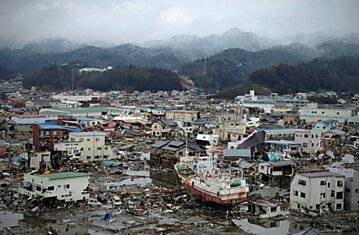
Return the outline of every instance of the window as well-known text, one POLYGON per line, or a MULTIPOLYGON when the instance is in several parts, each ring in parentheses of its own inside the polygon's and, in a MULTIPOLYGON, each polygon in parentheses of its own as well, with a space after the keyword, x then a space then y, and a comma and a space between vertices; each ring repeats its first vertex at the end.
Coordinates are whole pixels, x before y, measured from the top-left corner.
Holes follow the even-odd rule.
POLYGON ((343 192, 337 192, 336 197, 336 199, 343 199, 343 192))
POLYGON ((68 184, 64 185, 65 190, 66 189, 69 189, 70 188, 70 184, 68 184))
POLYGON ((307 147, 308 146, 307 143, 303 143, 303 147, 307 147))
POLYGON ((333 189, 331 192, 331 197, 334 197, 335 195, 335 193, 333 189))
POLYGON ((300 185, 304 185, 305 186, 306 185, 306 181, 302 180, 299 180, 298 183, 300 185))
POLYGON ((89 139, 85 140, 88 142, 91 140, 89 139))
POLYGON ((349 188, 345 188, 345 191, 346 193, 350 193, 350 189, 349 188))
POLYGON ((337 187, 343 187, 343 181, 337 181, 337 187))
POLYGON ((50 191, 54 190, 54 186, 49 186, 47 190, 50 191))
POLYGON ((85 158, 90 159, 91 159, 91 156, 88 156, 85 158))
POLYGON ((324 193, 322 193, 320 194, 322 198, 325 198, 326 196, 326 194, 324 193))
POLYGON ((95 159, 99 159, 99 156, 95 156, 95 159))
POLYGON ((357 189, 356 188, 355 193, 359 193, 359 189, 357 189))
POLYGON ((101 147, 97 147, 97 150, 101 150, 102 148, 101 147))
POLYGON ((301 192, 300 196, 303 198, 307 197, 305 196, 307 195, 303 192, 301 192))
POLYGON ((88 148, 89 152, 91 149, 92 148, 88 148))
POLYGON ((277 210, 277 208, 276 207, 272 207, 271 210, 271 212, 276 212, 277 210))
POLYGON ((294 196, 298 196, 298 191, 295 191, 294 189, 293 194, 294 196))
POLYGON ((36 186, 36 190, 39 191, 41 191, 41 186, 36 186))
POLYGON ((336 204, 336 208, 337 210, 341 210, 342 208, 342 204, 336 204))
POLYGON ((330 188, 330 182, 328 182, 328 188, 330 188))
POLYGON ((308 134, 304 134, 304 138, 308 138, 310 136, 308 134))

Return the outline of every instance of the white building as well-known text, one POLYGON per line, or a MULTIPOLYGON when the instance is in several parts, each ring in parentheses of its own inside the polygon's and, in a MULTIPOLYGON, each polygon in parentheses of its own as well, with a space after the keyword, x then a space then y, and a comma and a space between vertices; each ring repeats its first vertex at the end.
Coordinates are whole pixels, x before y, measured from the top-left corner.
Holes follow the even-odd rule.
POLYGON ((90 175, 89 173, 77 172, 64 172, 60 173, 54 173, 38 175, 26 174, 24 176, 23 187, 20 188, 20 193, 33 198, 55 199, 67 202, 74 201, 87 200, 89 196, 88 188, 90 175))
POLYGON ((79 157, 79 159, 85 162, 94 161, 106 160, 115 158, 115 155, 111 147, 105 144, 106 133, 100 132, 69 132, 69 142, 59 142, 54 145, 54 151, 61 151, 67 153, 68 156, 75 157, 79 157))
POLYGON ((51 163, 51 159, 50 158, 51 152, 47 151, 45 152, 34 152, 29 154, 28 156, 30 159, 30 169, 38 169, 40 168, 42 163, 46 165, 48 167, 50 167, 51 163))
POLYGON ((300 172, 295 175, 292 180, 290 187, 290 208, 294 210, 299 210, 310 211, 320 213, 327 210, 331 210, 336 211, 344 209, 344 176, 324 170, 316 170, 314 171, 300 172))
POLYGON ((352 113, 350 109, 340 108, 318 108, 317 105, 312 104, 305 107, 302 107, 299 111, 301 120, 304 120, 308 123, 312 123, 317 122, 321 120, 326 120, 331 119, 336 120, 340 123, 344 123, 345 122, 351 117, 351 113, 352 113))
POLYGON ((321 149, 321 130, 315 129, 310 130, 302 129, 296 129, 295 132, 294 140, 294 144, 300 144, 301 146, 301 151, 306 153, 313 154, 321 149))

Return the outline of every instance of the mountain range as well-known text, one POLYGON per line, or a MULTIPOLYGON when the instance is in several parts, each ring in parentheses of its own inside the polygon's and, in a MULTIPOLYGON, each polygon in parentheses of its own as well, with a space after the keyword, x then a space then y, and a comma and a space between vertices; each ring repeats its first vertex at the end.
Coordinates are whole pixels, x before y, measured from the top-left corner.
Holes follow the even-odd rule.
MULTIPOLYGON (((336 58, 342 56, 351 56, 359 54, 359 34, 352 34, 341 37, 332 37, 328 35, 299 35, 295 38, 291 38, 286 42, 295 42, 284 44, 276 40, 263 38, 253 33, 234 28, 220 35, 213 35, 202 37, 190 35, 182 35, 163 40, 152 41, 139 44, 125 44, 107 47, 98 42, 102 47, 72 42, 64 39, 50 39, 29 43, 18 49, 3 47, 0 51, 0 71, 7 71, 0 73, 0 79, 5 79, 11 74, 23 73, 25 80, 33 75, 43 72, 43 68, 52 65, 62 65, 77 63, 84 67, 102 67, 113 66, 118 71, 129 66, 134 66, 138 68, 156 68, 173 71, 177 74, 178 78, 182 75, 191 78, 196 87, 207 89, 223 90, 237 86, 248 80, 255 71, 283 64, 294 66, 302 62, 308 62, 316 58, 336 58)), ((149 70, 143 70, 145 74, 149 70)))

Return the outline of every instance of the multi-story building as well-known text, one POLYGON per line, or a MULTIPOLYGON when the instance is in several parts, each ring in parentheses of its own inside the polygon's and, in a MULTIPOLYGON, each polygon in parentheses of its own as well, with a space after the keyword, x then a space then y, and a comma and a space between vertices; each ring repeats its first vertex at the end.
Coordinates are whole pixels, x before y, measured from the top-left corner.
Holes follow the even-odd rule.
POLYGON ((198 111, 184 110, 167 110, 165 114, 166 119, 184 119, 188 120, 195 121, 199 119, 199 113, 198 111))
POLYGON ((11 117, 11 120, 7 123, 10 127, 9 129, 14 131, 14 137, 18 140, 26 140, 31 138, 32 137, 33 129, 33 125, 38 124, 52 123, 57 122, 57 118, 46 117, 43 115, 17 115, 19 116, 15 116, 11 117))
POLYGON ((315 105, 309 105, 305 107, 302 107, 299 111, 301 120, 305 120, 308 123, 313 123, 317 122, 321 120, 327 120, 329 119, 336 120, 340 123, 343 123, 347 121, 351 116, 352 112, 350 109, 342 108, 320 108, 315 105))
POLYGON ((260 180, 272 186, 284 188, 288 188, 290 184, 291 177, 293 176, 295 163, 293 161, 289 160, 282 160, 278 161, 271 161, 259 163, 258 170, 260 174, 260 180))
POLYGON ((239 109, 234 112, 223 113, 216 116, 216 128, 213 130, 214 134, 218 135, 220 140, 225 141, 236 141, 242 138, 241 134, 242 135, 244 135, 246 130, 246 117, 240 113, 239 109), (234 138, 233 134, 234 136, 235 134, 236 138, 234 138))
POLYGON ((20 189, 20 193, 33 198, 37 198, 47 200, 58 200, 67 202, 76 201, 87 200, 89 196, 88 188, 90 175, 89 173, 77 172, 64 172, 60 173, 53 173, 37 175, 27 174, 24 175, 23 187, 20 189))
POLYGON ((344 203, 344 207, 346 210, 357 211, 359 210, 359 171, 353 169, 341 168, 329 168, 329 171, 345 176, 345 184, 344 203))
POLYGON ((33 131, 32 135, 33 139, 33 149, 36 151, 43 151, 48 150, 50 151, 54 149, 54 144, 58 142, 63 141, 67 139, 70 132, 79 132, 83 130, 82 126, 77 125, 73 126, 68 126, 60 124, 48 123, 44 123, 46 124, 37 124, 33 125, 33 131))
POLYGON ((344 209, 344 191, 345 187, 344 176, 334 173, 333 173, 328 170, 311 170, 313 171, 300 172, 296 174, 293 178, 291 182, 290 189, 290 208, 294 210, 299 210, 310 211, 314 212, 321 213, 328 210, 337 211, 344 209))
POLYGON ((106 160, 115 158, 115 155, 112 149, 109 145, 106 145, 105 141, 106 133, 102 132, 71 132, 69 134, 68 141, 61 142, 54 144, 54 150, 64 152, 69 156, 74 157, 79 157, 80 160, 85 162, 94 161, 106 160))
POLYGON ((295 132, 294 143, 296 144, 300 144, 301 146, 301 151, 305 153, 313 154, 321 149, 321 131, 317 129, 308 130, 304 129, 297 129, 295 132))

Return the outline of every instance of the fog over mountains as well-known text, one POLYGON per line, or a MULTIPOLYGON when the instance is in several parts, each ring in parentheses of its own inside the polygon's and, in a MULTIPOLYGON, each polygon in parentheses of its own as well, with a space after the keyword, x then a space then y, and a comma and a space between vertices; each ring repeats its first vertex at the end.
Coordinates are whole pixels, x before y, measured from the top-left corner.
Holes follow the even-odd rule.
MULTIPOLYGON (((138 68, 153 67, 175 71, 177 75, 189 77, 197 87, 208 89, 217 89, 222 90, 239 85, 248 79, 253 72, 281 64, 295 65, 302 62, 307 62, 316 58, 336 58, 342 56, 351 56, 359 54, 359 35, 354 33, 346 35, 332 35, 321 32, 274 40, 258 36, 257 34, 233 28, 221 34, 201 37, 190 35, 181 35, 162 40, 149 41, 145 43, 112 45, 98 41, 90 45, 71 41, 64 39, 46 39, 29 43, 19 48, 3 47, 0 51, 0 70, 3 77, 9 77, 9 74, 23 73, 26 80, 28 74, 35 81, 31 73, 36 72, 37 76, 42 76, 41 69, 51 65, 71 64, 77 69, 83 67, 105 67, 109 66, 118 67, 137 66, 138 68)), ((131 77, 142 76, 147 76, 148 70, 144 70, 139 73, 131 73, 131 77)), ((56 79, 56 73, 51 75, 48 79, 56 79)), ((42 82, 46 83, 47 79, 43 77, 42 82)), ((162 74, 166 74, 159 70, 155 70, 162 74)), ((95 82, 90 83, 96 88, 95 82)), ((125 70, 115 70, 123 73, 125 70)), ((112 72, 111 77, 117 77, 112 72)), ((95 78, 101 80, 101 75, 95 78)), ((153 77, 153 70, 149 76, 153 77)), ((132 90, 137 88, 131 85, 132 90)), ((138 78, 139 84, 142 78, 138 78)), ((90 84, 84 82, 80 84, 90 84)))

